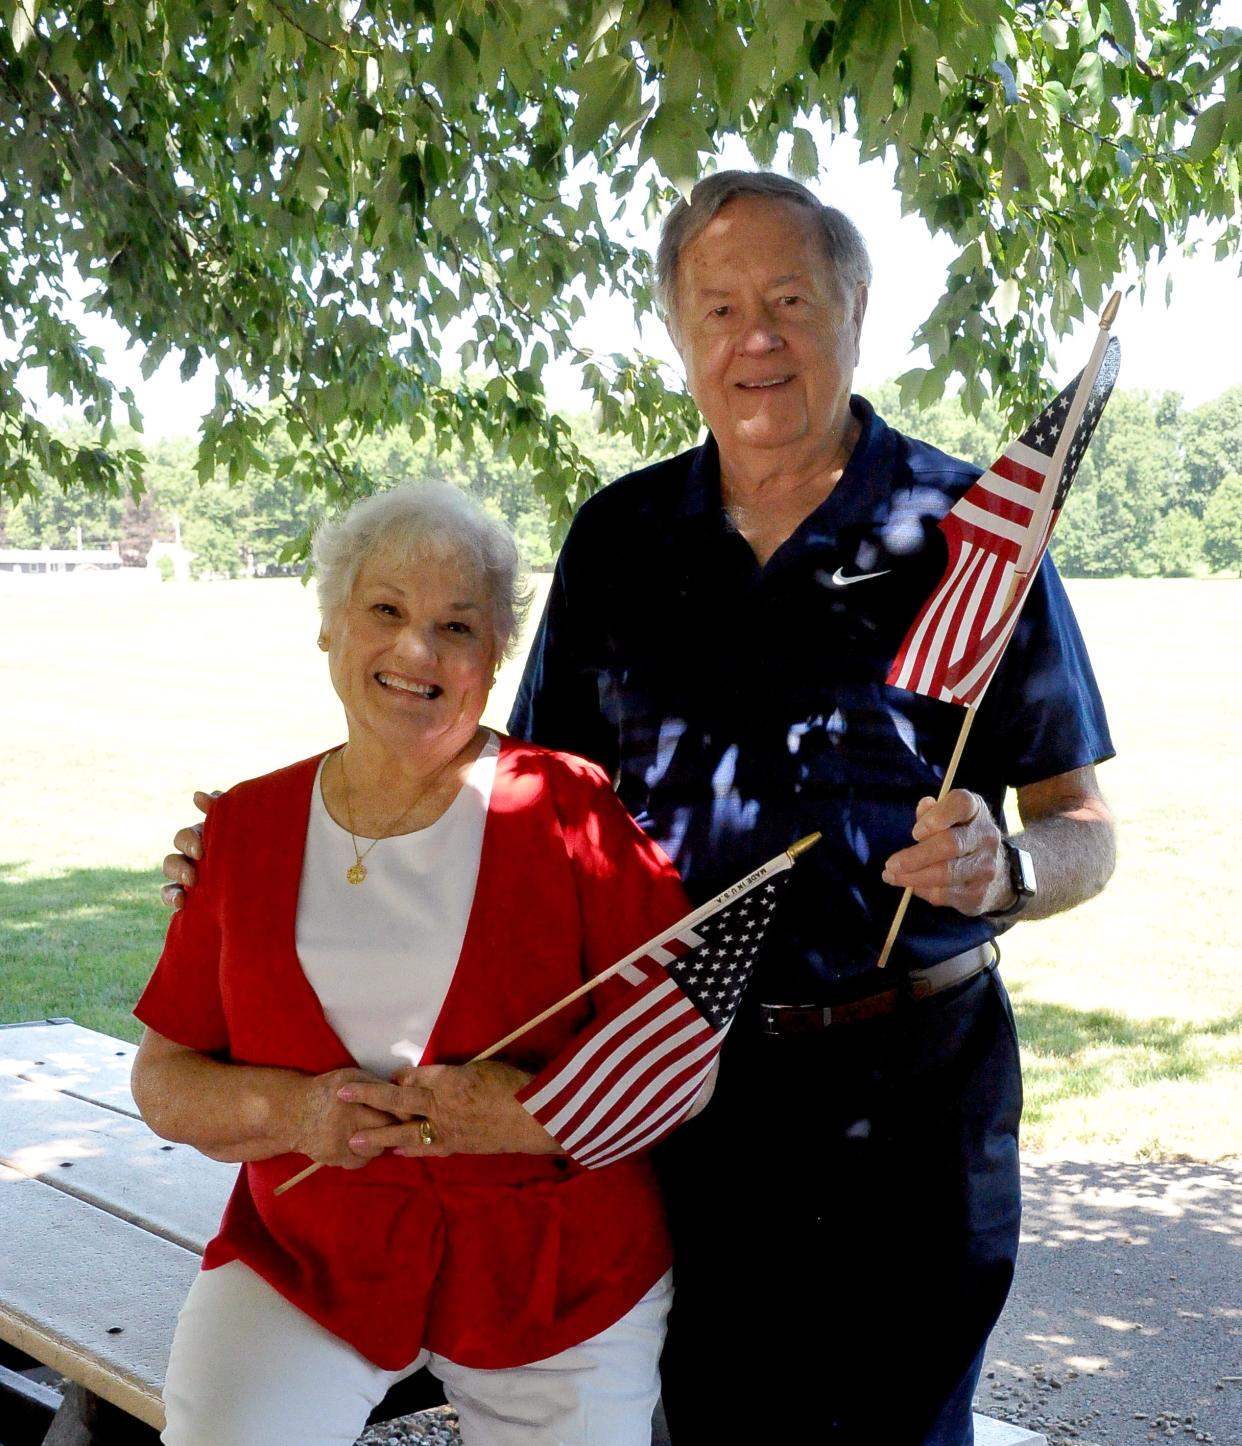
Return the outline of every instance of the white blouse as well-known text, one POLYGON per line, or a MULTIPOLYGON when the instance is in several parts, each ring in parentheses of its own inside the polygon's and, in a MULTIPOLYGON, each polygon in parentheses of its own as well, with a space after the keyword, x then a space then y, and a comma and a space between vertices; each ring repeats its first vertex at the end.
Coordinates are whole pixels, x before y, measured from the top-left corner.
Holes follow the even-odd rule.
MULTIPOLYGON (((419 1064, 453 977, 465 934, 478 875, 483 834, 499 750, 499 739, 492 733, 452 804, 436 822, 424 829, 378 841, 365 858, 367 876, 359 886, 348 883, 345 872, 356 860, 350 833, 333 820, 322 801, 322 761, 313 793, 297 909, 296 948, 304 972, 322 1005, 329 1024, 359 1065, 386 1080, 402 1065, 419 1064)), ((358 837, 359 853, 372 841, 358 837)))

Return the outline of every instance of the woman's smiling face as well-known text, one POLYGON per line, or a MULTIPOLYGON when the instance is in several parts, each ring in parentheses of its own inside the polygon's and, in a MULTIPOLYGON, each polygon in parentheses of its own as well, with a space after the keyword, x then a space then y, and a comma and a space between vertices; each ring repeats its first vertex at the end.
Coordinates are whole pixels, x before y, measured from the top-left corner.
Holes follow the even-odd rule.
POLYGON ((499 659, 492 600, 484 575, 467 558, 430 556, 419 558, 382 553, 368 558, 361 567, 347 602, 325 625, 331 679, 349 720, 351 742, 377 742, 393 750, 417 749, 429 758, 448 760, 467 744, 476 732, 499 659))

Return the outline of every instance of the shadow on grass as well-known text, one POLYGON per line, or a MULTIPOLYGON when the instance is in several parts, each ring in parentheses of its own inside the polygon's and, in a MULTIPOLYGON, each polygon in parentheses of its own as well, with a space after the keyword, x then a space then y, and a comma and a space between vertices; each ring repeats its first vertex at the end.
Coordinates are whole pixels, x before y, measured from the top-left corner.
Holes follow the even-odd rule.
POLYGON ((1204 1078, 1227 1066, 1220 1053, 1204 1046, 1242 1033, 1242 1011, 1205 1022, 1176 1021, 1165 1017, 1143 1020, 1105 1009, 1078 1010, 1062 1004, 1027 998, 1020 984, 1010 987, 1021 1043, 1030 1056, 1027 1067, 1029 1116, 1037 1119, 1040 1105, 1056 1098, 1092 1096, 1120 1083, 1144 1084, 1166 1081, 1191 1081, 1204 1078))
POLYGON ((0 1022, 66 1016, 83 1025, 134 1040, 141 1031, 130 1012, 160 952, 168 916, 159 900, 157 872, 145 869, 70 869, 54 877, 21 877, 22 864, 0 863, 0 1022))

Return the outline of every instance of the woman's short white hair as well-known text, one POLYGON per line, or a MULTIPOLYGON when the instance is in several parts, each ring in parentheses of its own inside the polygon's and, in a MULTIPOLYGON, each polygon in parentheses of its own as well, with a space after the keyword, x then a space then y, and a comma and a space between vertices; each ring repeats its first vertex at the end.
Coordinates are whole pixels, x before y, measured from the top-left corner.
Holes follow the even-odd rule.
POLYGON ((829 266, 845 298, 851 298, 859 285, 870 285, 873 270, 862 234, 842 212, 820 202, 812 192, 796 181, 776 173, 727 170, 709 175, 694 186, 688 201, 680 198, 664 221, 656 255, 656 300, 675 339, 677 334, 678 268, 681 254, 729 201, 746 196, 786 201, 808 210, 817 224, 829 266))
POLYGON ((321 616, 328 620, 347 604, 361 567, 371 558, 394 556, 416 562, 427 559, 456 561, 478 570, 486 582, 495 625, 496 656, 507 656, 514 645, 530 605, 531 593, 522 586, 518 550, 509 529, 458 488, 441 483, 408 483, 355 502, 346 512, 319 525, 311 547, 321 616))

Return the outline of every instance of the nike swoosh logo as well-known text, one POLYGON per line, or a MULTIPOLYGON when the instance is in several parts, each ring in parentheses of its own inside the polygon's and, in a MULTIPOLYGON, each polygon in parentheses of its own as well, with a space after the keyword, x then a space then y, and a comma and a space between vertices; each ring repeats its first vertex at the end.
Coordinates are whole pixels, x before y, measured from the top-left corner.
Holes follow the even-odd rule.
POLYGON ((886 575, 892 570, 888 569, 875 572, 847 575, 842 568, 838 566, 831 579, 833 586, 844 587, 886 575))

